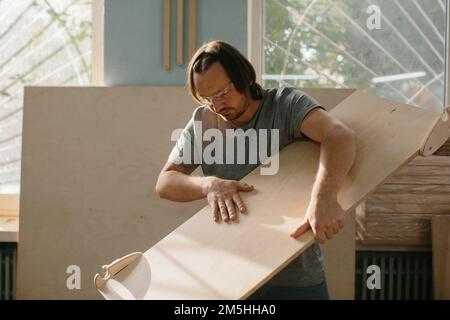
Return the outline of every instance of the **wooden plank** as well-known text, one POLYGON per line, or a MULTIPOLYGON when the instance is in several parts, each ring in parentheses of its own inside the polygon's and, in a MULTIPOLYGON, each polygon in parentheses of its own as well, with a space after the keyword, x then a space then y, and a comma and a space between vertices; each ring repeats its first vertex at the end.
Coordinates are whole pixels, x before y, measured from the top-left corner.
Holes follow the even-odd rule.
POLYGON ((420 204, 433 206, 435 204, 443 204, 447 205, 448 210, 450 213, 450 193, 417 193, 413 195, 406 193, 398 191, 394 193, 375 193, 369 197, 367 201, 373 204, 379 205, 400 204, 420 204))
POLYGON ((408 165, 408 167, 411 166, 423 166, 421 165, 428 166, 443 166, 450 167, 450 157, 448 156, 440 156, 435 155, 427 157, 421 156, 419 156, 412 160, 408 165))
POLYGON ((432 242, 433 268, 434 290, 434 298, 440 300, 444 299, 446 300, 450 299, 450 226, 450 216, 437 216, 432 218, 432 242))
POLYGON ((177 0, 177 64, 178 66, 182 66, 184 62, 183 61, 183 55, 184 49, 183 51, 184 41, 184 31, 183 27, 184 21, 183 23, 184 11, 184 0, 177 0))
POLYGON ((160 199, 154 191, 158 175, 174 143, 170 138, 173 130, 184 127, 196 106, 184 87, 141 87, 137 86, 127 87, 116 86, 108 87, 25 87, 20 222, 20 240, 18 246, 17 299, 98 299, 102 298, 93 285, 93 276, 105 262, 134 250, 143 250, 148 246, 156 243, 205 205, 205 200, 181 204, 160 199), (78 265, 81 269, 81 290, 68 290, 66 286, 67 277, 66 270, 69 265, 78 265))
POLYGON ((413 177, 416 176, 430 176, 434 175, 443 176, 447 178, 447 181, 449 185, 450 183, 450 166, 427 166, 421 165, 423 166, 406 166, 403 168, 399 170, 398 175, 402 176, 404 175, 408 175, 413 177))
POLYGON ((20 196, 16 194, 3 194, 5 195, 0 195, 0 217, 12 217, 10 216, 18 217, 19 213, 19 208, 20 196))
POLYGON ((366 202, 366 208, 367 212, 380 213, 402 213, 431 214, 447 214, 449 211, 449 204, 425 204, 403 203, 391 203, 387 204, 379 203, 372 203, 369 198, 366 202))
POLYGON ((450 194, 450 184, 446 185, 428 185, 406 184, 384 184, 376 190, 375 194, 396 193, 406 193, 412 196, 416 194, 422 195, 423 194, 450 194))
POLYGON ((415 251, 417 247, 421 249, 424 248, 428 248, 431 243, 430 237, 426 237, 420 238, 419 237, 414 239, 406 239, 392 240, 380 238, 381 239, 358 239, 358 241, 361 245, 374 248, 382 246, 393 249, 400 247, 409 247, 411 251, 415 251))
MULTIPOLYGON (((245 299, 314 242, 311 231, 296 240, 287 236, 301 221, 307 206, 319 159, 319 146, 311 142, 289 144, 280 154, 280 170, 275 176, 261 176, 256 169, 243 180, 257 187, 257 193, 243 194, 244 201, 248 204, 249 214, 241 218, 238 224, 211 224, 208 208, 204 208, 146 252, 142 259, 152 274, 139 273, 139 283, 146 283, 146 288, 139 290, 139 298, 152 299, 245 299)), ((338 200, 346 211, 351 211, 400 167, 417 155, 427 135, 439 120, 434 113, 373 96, 357 91, 331 110, 334 115, 353 129, 357 135, 357 152, 356 161, 338 196, 338 200)), ((121 274, 121 281, 126 281, 132 269, 125 268, 121 274)), ((136 292, 136 287, 129 287, 130 292, 136 292)))
POLYGON ((189 53, 189 60, 193 56, 196 51, 196 45, 197 37, 196 39, 197 27, 197 4, 196 0, 189 0, 189 53))
POLYGON ((19 222, 19 218, 16 216, 0 216, 0 242, 18 242, 19 222))
POLYGON ((171 0, 164 0, 163 5, 163 66, 165 70, 169 70, 171 66, 170 59, 170 40, 171 42, 170 36, 171 30, 170 25, 171 7, 170 2, 171 4, 171 0))
POLYGON ((427 185, 448 185, 449 183, 450 176, 424 175, 404 175, 396 174, 396 175, 387 180, 386 183, 393 184, 406 184, 427 185))
POLYGON ((430 219, 435 215, 411 214, 399 214, 391 213, 387 214, 379 213, 371 213, 365 212, 364 215, 358 215, 356 221, 356 230, 357 238, 363 245, 390 246, 416 246, 426 247, 430 245, 431 241, 431 236, 430 219))

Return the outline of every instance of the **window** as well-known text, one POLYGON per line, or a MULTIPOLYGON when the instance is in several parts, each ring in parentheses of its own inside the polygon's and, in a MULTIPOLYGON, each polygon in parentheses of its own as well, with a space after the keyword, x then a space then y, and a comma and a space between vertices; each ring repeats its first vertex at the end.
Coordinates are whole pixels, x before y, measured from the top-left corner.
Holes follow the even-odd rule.
POLYGON ((1 0, 0 5, 0 193, 19 193, 20 186, 21 140, 22 124, 23 92, 24 86, 39 85, 72 86, 87 85, 91 84, 92 21, 92 0, 1 0))
POLYGON ((440 112, 444 104, 445 82, 446 0, 264 0, 262 24, 263 22, 262 82, 265 87, 280 86, 356 88, 405 103, 421 106, 440 112))

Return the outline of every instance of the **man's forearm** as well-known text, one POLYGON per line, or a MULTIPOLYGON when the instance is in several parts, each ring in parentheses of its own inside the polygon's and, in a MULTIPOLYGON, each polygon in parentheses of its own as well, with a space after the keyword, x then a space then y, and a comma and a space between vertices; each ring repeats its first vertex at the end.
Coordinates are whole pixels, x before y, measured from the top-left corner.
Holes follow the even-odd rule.
POLYGON ((354 162, 355 156, 355 136, 352 130, 339 126, 337 126, 329 133, 321 143, 320 154, 320 163, 312 193, 313 199, 328 198, 337 199, 337 194, 354 162))
POLYGON ((156 187, 156 191, 159 195, 162 198, 174 201, 187 202, 203 198, 205 197, 208 185, 214 177, 198 177, 192 176, 179 172, 170 170, 160 174, 156 187))

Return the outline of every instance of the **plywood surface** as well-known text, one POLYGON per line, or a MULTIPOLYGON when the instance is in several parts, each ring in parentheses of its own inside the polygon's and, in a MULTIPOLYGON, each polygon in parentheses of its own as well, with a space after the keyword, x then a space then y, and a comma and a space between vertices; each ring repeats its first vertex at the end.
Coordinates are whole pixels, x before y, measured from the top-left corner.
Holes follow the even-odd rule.
MULTIPOLYGON (((240 299, 248 296, 296 257, 314 242, 311 231, 296 240, 289 237, 290 232, 298 226, 306 210, 319 159, 319 145, 311 142, 289 144, 280 154, 280 170, 275 176, 261 176, 257 169, 242 180, 256 186, 256 192, 242 195, 250 213, 240 218, 239 224, 212 224, 207 208, 202 209, 170 234, 148 250, 137 266, 122 271, 120 277, 131 285, 130 290, 145 299, 240 299), (139 290, 133 286, 133 277, 128 271, 139 278, 139 290)), ((357 91, 330 111, 357 133, 357 152, 356 161, 338 196, 339 202, 346 211, 352 211, 355 206, 403 165, 415 157, 431 129, 438 120, 438 114, 376 97, 357 91)))
POLYGON ((93 275, 101 270, 102 265, 133 250, 144 250, 158 241, 202 207, 206 202, 178 203, 161 200, 154 191, 157 177, 174 143, 169 139, 173 129, 183 128, 191 116, 195 105, 184 87, 34 87, 25 89, 20 225, 18 256, 17 298, 22 299, 101 299, 100 295, 93 285, 93 275), (69 265, 78 265, 81 270, 81 290, 67 290, 66 281, 69 276, 66 272, 69 265))

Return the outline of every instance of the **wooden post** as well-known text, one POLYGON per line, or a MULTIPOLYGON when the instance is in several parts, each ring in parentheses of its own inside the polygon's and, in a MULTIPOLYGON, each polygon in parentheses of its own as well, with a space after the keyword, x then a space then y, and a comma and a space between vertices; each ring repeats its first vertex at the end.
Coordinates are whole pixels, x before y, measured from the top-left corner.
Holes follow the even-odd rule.
POLYGON ((196 0, 190 0, 189 5, 189 52, 190 58, 193 56, 196 50, 196 19, 196 11, 197 5, 196 0))
POLYGON ((165 70, 169 70, 170 68, 170 8, 170 0, 164 0, 163 15, 163 66, 165 70))
POLYGON ((184 4, 184 0, 177 0, 177 65, 182 67, 183 63, 183 45, 184 41, 183 18, 184 4))

